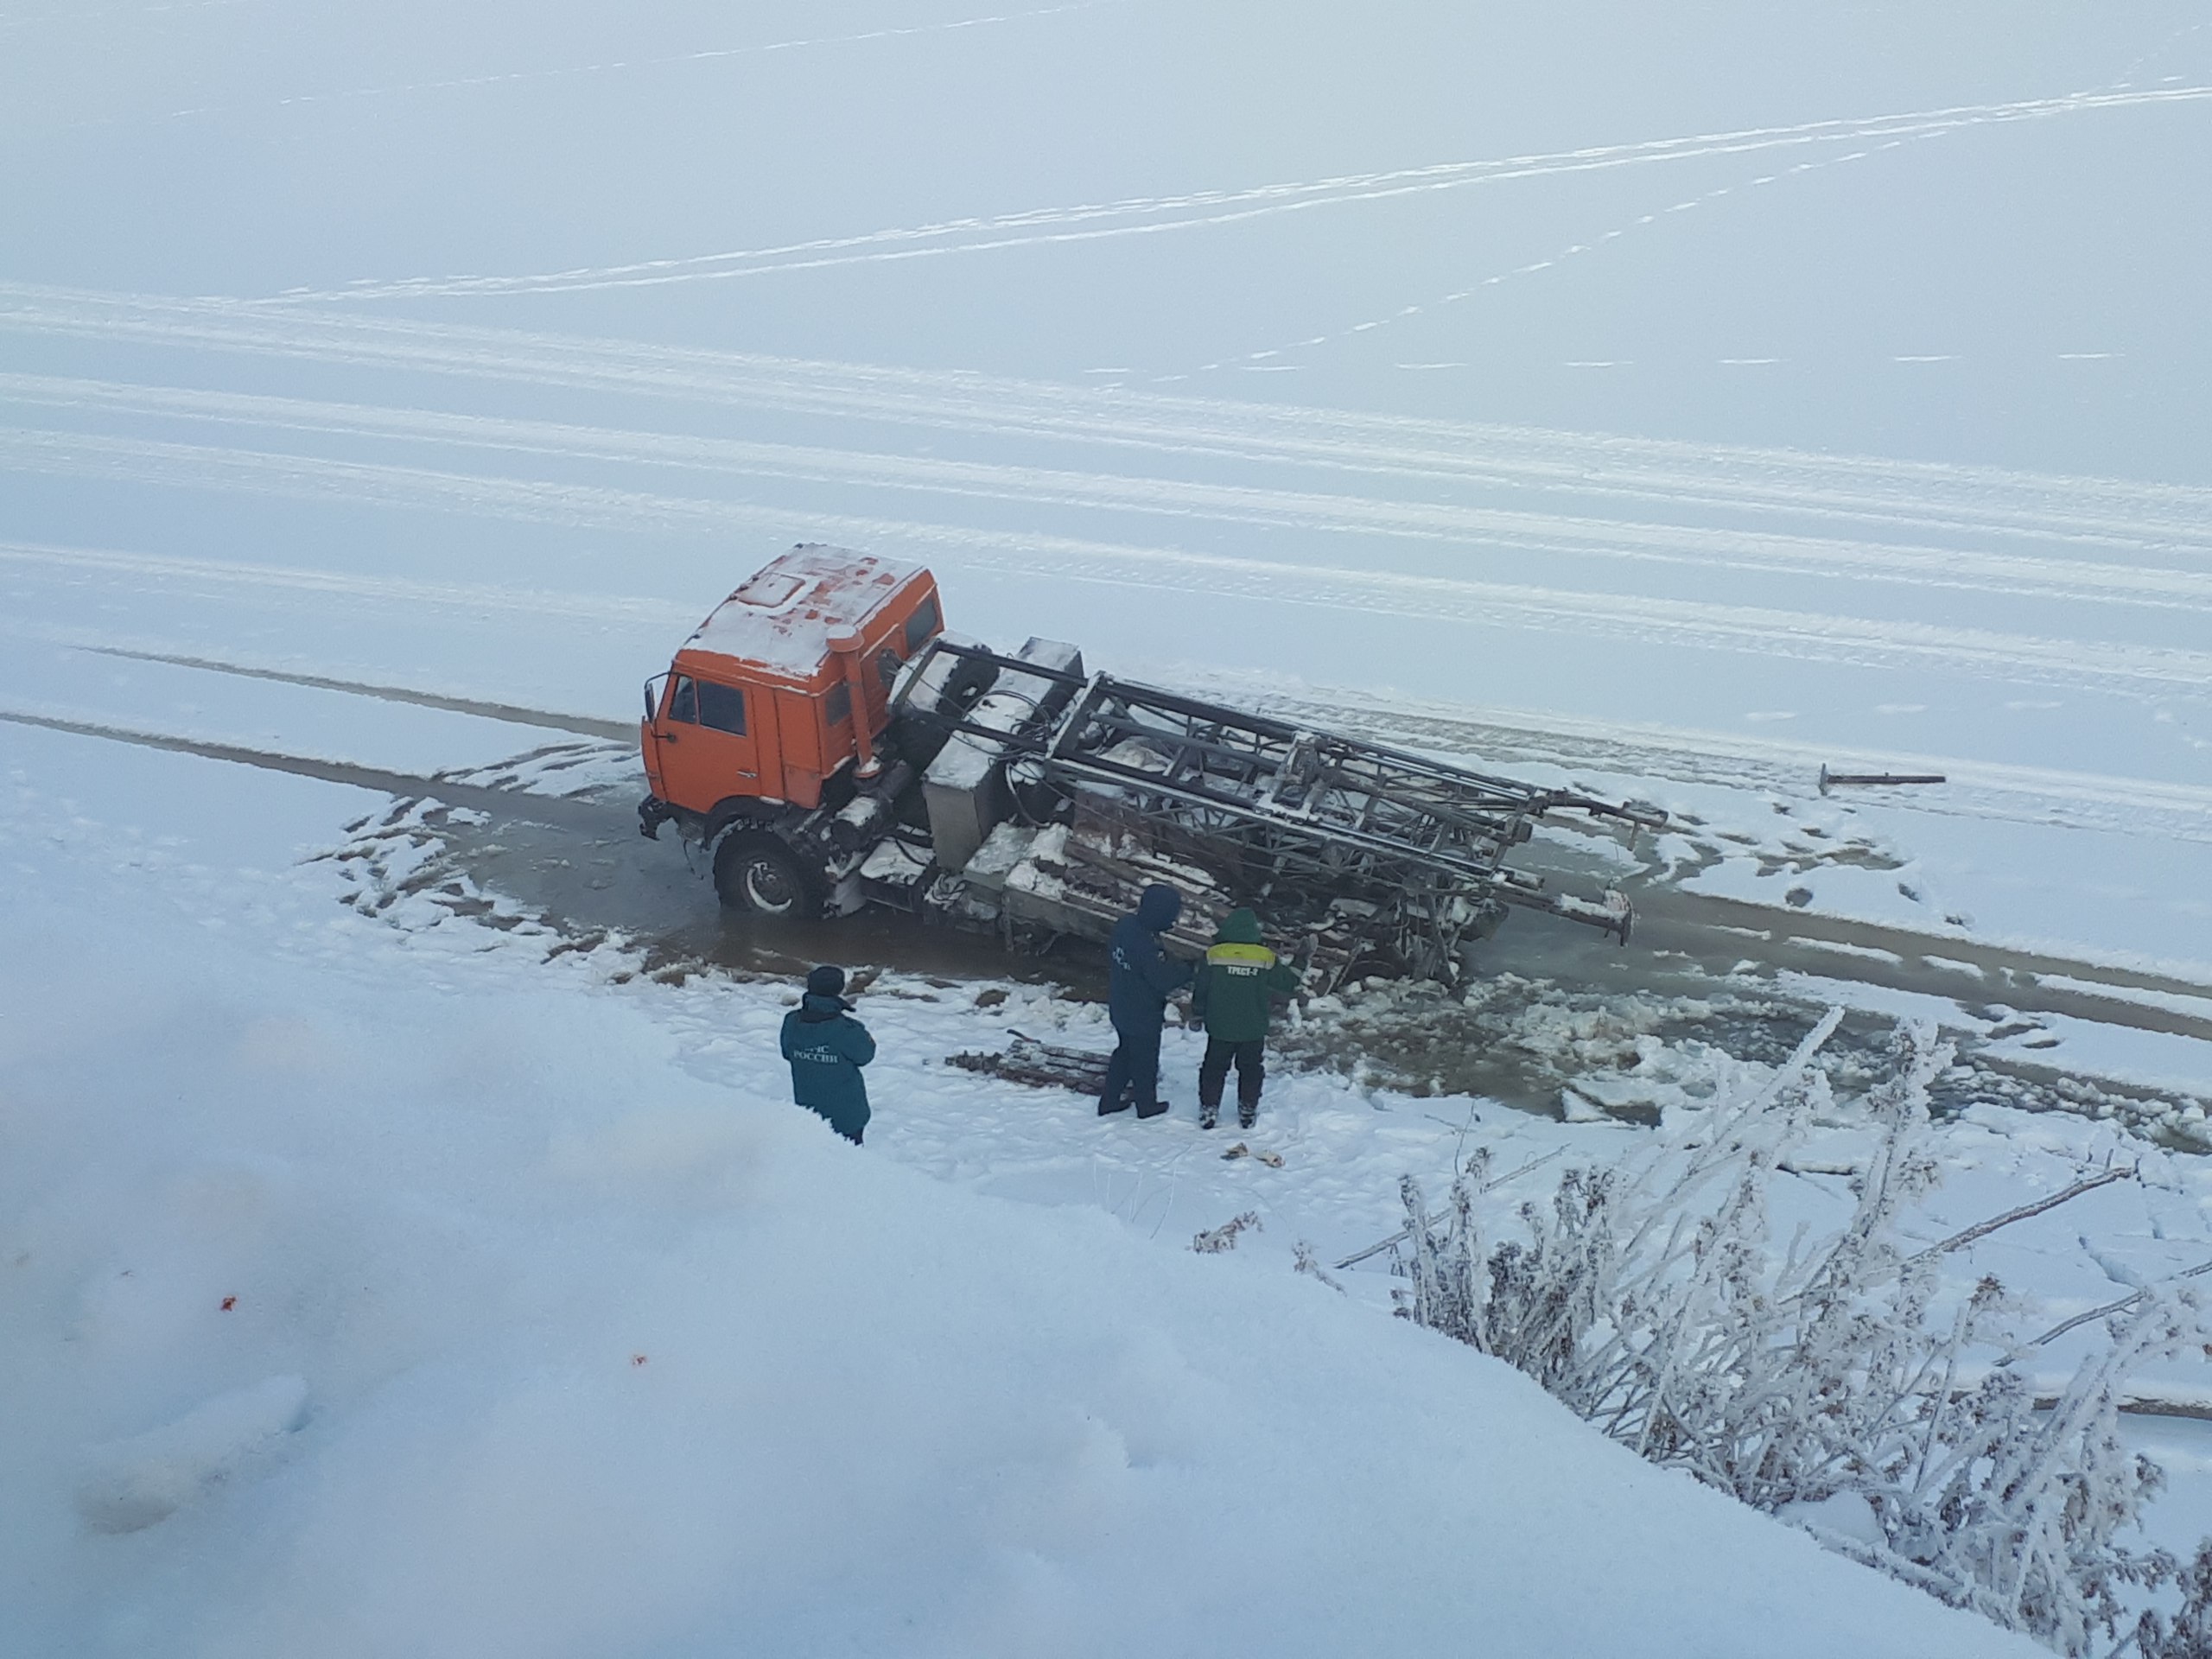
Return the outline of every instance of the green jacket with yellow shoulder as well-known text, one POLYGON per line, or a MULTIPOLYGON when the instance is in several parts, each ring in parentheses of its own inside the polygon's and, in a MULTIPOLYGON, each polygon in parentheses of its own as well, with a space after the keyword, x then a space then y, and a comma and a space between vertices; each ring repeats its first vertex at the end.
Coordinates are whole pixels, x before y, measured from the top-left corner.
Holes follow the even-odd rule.
POLYGON ((1299 974, 1261 943, 1261 928, 1255 912, 1242 907, 1232 912, 1221 925, 1215 943, 1197 970, 1191 1006, 1193 1017, 1212 1038, 1232 1043, 1264 1039, 1270 1027, 1271 997, 1296 992, 1300 982, 1299 974))

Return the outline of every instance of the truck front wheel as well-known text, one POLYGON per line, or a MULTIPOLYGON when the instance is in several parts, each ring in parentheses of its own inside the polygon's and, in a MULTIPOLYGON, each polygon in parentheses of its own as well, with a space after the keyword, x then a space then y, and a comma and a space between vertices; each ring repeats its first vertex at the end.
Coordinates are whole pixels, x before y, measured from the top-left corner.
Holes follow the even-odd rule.
POLYGON ((810 918, 819 914, 823 900, 823 886, 786 843, 766 831, 743 831, 727 836, 716 850, 714 870, 716 891, 724 906, 771 918, 810 918))

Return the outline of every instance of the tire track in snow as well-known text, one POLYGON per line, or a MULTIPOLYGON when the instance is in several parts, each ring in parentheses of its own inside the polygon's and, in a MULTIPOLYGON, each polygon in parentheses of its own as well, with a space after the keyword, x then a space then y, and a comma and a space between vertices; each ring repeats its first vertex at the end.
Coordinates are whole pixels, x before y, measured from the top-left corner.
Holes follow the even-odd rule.
POLYGON ((1028 210, 710 254, 518 275, 470 275, 363 280, 337 288, 297 289, 275 297, 279 303, 442 296, 545 294, 673 284, 1161 233, 1246 222, 1298 212, 1430 194, 1515 180, 1731 156, 1815 144, 1867 142, 2090 111, 2190 102, 2212 97, 2212 85, 2103 92, 1876 117, 1840 119, 1345 175, 1328 179, 1028 210))
POLYGON ((258 0, 171 0, 166 3, 59 7, 50 11, 0 14, 0 29, 73 25, 111 16, 146 16, 230 9, 257 3, 258 0))
POLYGON ((503 820, 518 819, 582 834, 602 833, 615 814, 603 805, 526 791, 466 784, 434 775, 403 773, 331 758, 290 753, 30 711, 0 708, 0 722, 241 765, 365 790, 402 799, 424 798, 477 810, 503 820))
POLYGON ((1717 187, 1560 248, 1548 257, 1482 276, 1455 290, 1398 307, 1389 313, 1307 337, 1198 365, 1192 372, 1199 375, 1268 365, 1291 368, 1302 365, 1272 361, 1354 340, 1361 336, 1474 299, 1487 290, 1597 252, 1636 231, 1656 225, 1671 214, 1696 210, 1745 190, 1761 188, 1829 167, 1843 165, 1942 136, 1950 128, 1887 139, 1842 155, 1800 162, 1776 173, 1717 187))
POLYGON ((1628 595, 1592 594, 1527 585, 1321 568, 1154 550, 1122 548, 1065 555, 1039 545, 1022 554, 963 556, 967 567, 1026 575, 1300 605, 1338 613, 1361 613, 1465 625, 1525 626, 1586 637, 1595 634, 1637 644, 1724 651, 1872 667, 1929 662, 2062 683, 2204 688, 2212 685, 2212 652, 2108 645, 1910 623, 1879 622, 1783 609, 1628 595))
MULTIPOLYGON (((602 623, 612 618, 654 632, 696 626, 698 606, 616 594, 568 593, 505 584, 469 584, 229 561, 23 542, 0 542, 0 563, 127 578, 135 584, 168 584, 203 592, 280 591, 318 598, 407 607, 429 607, 478 613, 531 615, 602 623)), ((6 627, 13 635, 75 646, 93 642, 79 631, 10 621, 6 627)))
MULTIPOLYGON (((1799 912, 1660 887, 1639 890, 1638 903, 1656 943, 1689 956, 1725 957, 1751 935, 1764 939, 1769 959, 1786 970, 1967 1002, 1995 995, 2017 1011, 2063 1014, 2103 1025, 2198 1037, 2212 1036, 2212 1024, 2187 1007, 2177 1010, 2129 993, 2203 1000, 2204 984, 2126 966, 1847 918, 1799 912), (1853 954, 1842 960, 1816 949, 1822 943, 1844 944, 1853 954), (1979 982, 1965 982, 1952 963, 1965 963, 1979 982), (1886 951, 1895 962, 1871 961, 1861 950, 1886 951)), ((399 800, 428 799, 480 812, 498 826, 531 823, 601 841, 627 820, 623 809, 605 803, 461 782, 440 774, 404 773, 334 759, 276 751, 27 710, 0 709, 1 723, 255 767, 374 791, 399 800)))
POLYGON ((1179 456, 1202 455, 1283 467, 1638 501, 1740 513, 1774 513, 1919 531, 2064 542, 2151 554, 2212 559, 2212 490, 2103 479, 2040 475, 1993 468, 1580 434, 1166 395, 448 326, 323 316, 270 317, 237 302, 115 296, 0 283, 0 327, 38 335, 115 340, 604 392, 878 423, 933 431, 1052 440, 1179 456))
MULTIPOLYGON (((1636 231, 1657 224, 1671 215, 1698 209, 1745 190, 1762 188, 1826 168, 1845 164, 1947 135, 1957 127, 1939 126, 1885 137, 1843 155, 1802 162, 1765 175, 1717 187, 1560 249, 1548 257, 1485 276, 1453 291, 1403 305, 1389 313, 1293 341, 1223 358, 1198 365, 1191 373, 1201 376, 1229 370, 1287 369, 1300 365, 1275 363, 1275 359, 1354 340, 1361 335, 1473 299, 1485 290, 1593 253, 1636 231)), ((2148 55, 2113 81, 2074 95, 2083 99, 2131 94, 2142 90, 2130 78, 2148 55)), ((1897 358, 1897 362, 1947 359, 1897 358)))
POLYGON ((17 433, 0 434, 0 461, 55 474, 315 500, 334 499, 632 531, 642 526, 734 531, 767 537, 802 535, 928 550, 954 569, 1230 598, 1463 626, 1527 627, 1651 645, 1878 667, 1931 663, 2008 678, 2142 693, 2212 687, 2212 652, 2058 639, 1912 623, 1888 623, 1764 607, 1567 591, 1525 585, 1315 566, 899 520, 809 512, 617 490, 152 441, 17 433))
POLYGON ((704 438, 417 410, 396 410, 291 398, 0 373, 0 399, 41 406, 186 418, 306 434, 437 444, 503 453, 676 469, 747 479, 763 478, 987 499, 1068 510, 1123 512, 1637 563, 1862 579, 2061 600, 2212 611, 2212 574, 1770 532, 1745 532, 1240 486, 879 454, 744 440, 704 438))
MULTIPOLYGON (((642 58, 530 70, 497 72, 316 93, 300 93, 251 103, 195 106, 149 116, 119 116, 71 124, 64 130, 192 119, 266 109, 292 109, 410 95, 462 91, 674 67, 831 46, 851 45, 980 29, 1125 3, 1127 0, 1071 0, 1065 3, 1034 10, 904 26, 889 26, 835 35, 799 38, 642 58)), ((237 3, 239 0, 207 0, 207 3, 237 3)))
MULTIPOLYGON (((1193 690, 1300 721, 1317 722, 1394 743, 1476 758, 1486 765, 1542 763, 1639 778, 1719 786, 1811 803, 1821 798, 1803 746, 1754 740, 1735 733, 1677 729, 1516 709, 1478 710, 1417 700, 1382 699, 1356 690, 1335 690, 1324 696, 1304 686, 1283 687, 1253 676, 1203 676, 1193 690)), ((2212 787, 1885 749, 1862 750, 1823 747, 1824 758, 1839 769, 1943 772, 1951 781, 1941 792, 1894 791, 1882 800, 1885 810, 1915 815, 2016 821, 2212 844, 2212 787)))
MULTIPOLYGON (((1355 689, 1288 688, 1263 675, 1200 675, 1181 687, 1282 716, 1491 766, 1560 766, 1793 798, 1817 798, 1800 748, 1729 732, 1695 732, 1520 710, 1478 710, 1433 702, 1388 702, 1355 689)), ((403 608, 602 621, 613 612, 648 640, 674 637, 696 620, 696 605, 385 577, 119 550, 0 542, 0 564, 49 569, 79 585, 88 575, 234 605, 241 595, 271 591, 343 601, 348 616, 368 601, 403 608)), ((1891 767, 1948 772, 1952 790, 1886 803, 1893 812, 1984 818, 2212 843, 2212 787, 1922 754, 1835 750, 1828 759, 1869 772, 1891 767)), ((121 647, 111 632, 0 620, 0 633, 52 645, 261 677, 264 671, 144 641, 121 647)), ((585 732, 633 734, 629 721, 561 715, 356 681, 314 681, 315 686, 410 702, 585 732)))
MULTIPOLYGON (((1801 747, 1740 735, 1594 721, 1518 709, 1478 709, 1429 701, 1381 700, 1353 688, 1326 691, 1251 674, 1200 674, 1184 689, 1307 721, 1494 765, 1544 763, 1809 799, 1815 794, 1801 747)), ((696 622, 697 604, 499 586, 474 585, 52 544, 0 542, 0 565, 54 571, 76 586, 90 576, 234 605, 241 595, 273 591, 343 602, 349 613, 364 604, 502 616, 533 616, 602 624, 613 616, 646 639, 673 637, 696 622)), ((1888 751, 1831 752, 1830 760, 1863 770, 1942 771, 1952 778, 1952 791, 1890 802, 1892 810, 1977 818, 2000 818, 2212 842, 2212 787, 1888 751)), ((148 641, 120 645, 111 632, 0 620, 0 632, 45 644, 225 671, 251 671, 148 641)), ((575 721, 576 729, 632 731, 628 722, 545 714, 547 723, 575 721)), ((325 688, 376 695, 386 689, 365 682, 334 681, 325 688)), ((460 712, 492 713, 505 705, 473 704, 460 712)))
POLYGON ((74 648, 95 655, 187 668, 242 678, 338 692, 511 723, 541 728, 613 741, 633 739, 638 735, 634 723, 604 721, 496 702, 235 663, 195 656, 98 644, 79 644, 74 648))

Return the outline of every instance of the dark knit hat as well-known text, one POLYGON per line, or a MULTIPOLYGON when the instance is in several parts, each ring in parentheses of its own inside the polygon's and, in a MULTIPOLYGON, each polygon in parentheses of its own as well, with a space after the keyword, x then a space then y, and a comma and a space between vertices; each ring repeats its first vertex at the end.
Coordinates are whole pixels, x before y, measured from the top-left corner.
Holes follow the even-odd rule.
POLYGON ((805 988, 809 994, 827 997, 841 997, 846 984, 846 975, 842 969, 834 965, 823 965, 814 968, 807 977, 805 988))

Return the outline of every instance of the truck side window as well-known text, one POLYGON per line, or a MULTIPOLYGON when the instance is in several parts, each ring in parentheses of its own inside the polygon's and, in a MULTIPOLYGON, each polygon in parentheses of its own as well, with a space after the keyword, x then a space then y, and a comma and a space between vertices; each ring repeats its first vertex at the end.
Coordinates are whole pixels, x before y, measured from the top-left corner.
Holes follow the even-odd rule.
POLYGON ((933 594, 923 601, 907 620, 905 628, 906 652, 910 656, 941 629, 941 620, 937 600, 933 594))
POLYGON ((698 720, 696 683, 689 676, 679 676, 676 679, 669 706, 669 717, 671 721, 696 724, 698 720))
POLYGON ((711 728, 738 735, 745 734, 746 728, 743 696, 738 689, 702 681, 698 683, 700 723, 711 728))
POLYGON ((832 727, 849 721, 852 711, 850 688, 849 683, 840 682, 830 687, 823 700, 823 713, 826 724, 832 727))

